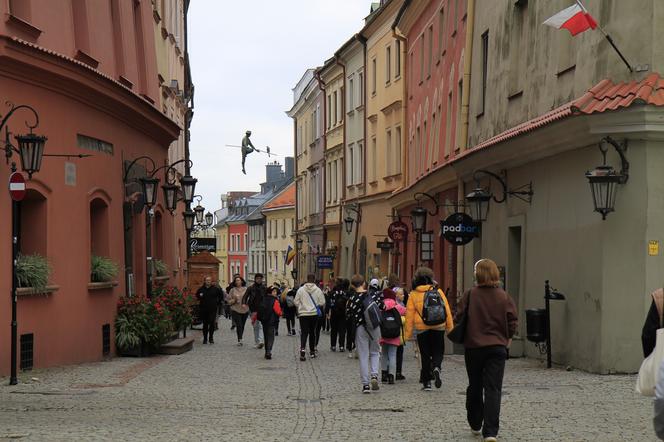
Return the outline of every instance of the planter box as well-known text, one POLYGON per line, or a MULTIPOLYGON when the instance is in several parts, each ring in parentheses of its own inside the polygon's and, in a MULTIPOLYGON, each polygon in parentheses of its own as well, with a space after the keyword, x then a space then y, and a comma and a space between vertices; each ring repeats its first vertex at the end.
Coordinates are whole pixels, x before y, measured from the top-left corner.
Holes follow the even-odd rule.
POLYGON ((38 290, 32 287, 21 287, 17 288, 16 292, 17 296, 25 296, 42 295, 47 296, 59 290, 60 286, 56 285, 48 285, 42 290, 38 290))
POLYGON ((97 290, 110 289, 114 287, 118 286, 119 283, 116 281, 112 281, 108 282, 92 282, 88 283, 88 290, 97 290))

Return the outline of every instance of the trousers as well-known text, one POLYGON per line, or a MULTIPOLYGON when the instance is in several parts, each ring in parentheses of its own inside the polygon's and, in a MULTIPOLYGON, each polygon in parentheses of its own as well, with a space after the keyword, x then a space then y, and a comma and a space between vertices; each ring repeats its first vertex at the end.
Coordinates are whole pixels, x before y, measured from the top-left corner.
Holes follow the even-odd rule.
POLYGON ((362 385, 369 385, 370 376, 378 376, 380 361, 380 346, 378 342, 380 335, 379 331, 375 336, 369 334, 363 325, 356 328, 355 338, 356 348, 360 365, 360 374, 362 385))
POLYGON ((499 420, 502 392, 502 385, 507 354, 507 349, 503 346, 490 346, 478 348, 466 348, 464 356, 469 383, 466 394, 467 420, 472 429, 482 428, 483 437, 496 437, 499 429, 499 420))
POLYGON ((330 339, 331 347, 337 347, 337 337, 338 339, 338 345, 343 348, 345 345, 346 332, 346 328, 345 319, 343 313, 339 314, 332 312, 330 318, 331 328, 330 335, 330 339))
POLYGON ((420 383, 426 383, 432 381, 433 370, 436 368, 440 369, 442 364, 444 351, 444 331, 440 330, 427 330, 417 335, 418 346, 420 351, 421 363, 420 383))

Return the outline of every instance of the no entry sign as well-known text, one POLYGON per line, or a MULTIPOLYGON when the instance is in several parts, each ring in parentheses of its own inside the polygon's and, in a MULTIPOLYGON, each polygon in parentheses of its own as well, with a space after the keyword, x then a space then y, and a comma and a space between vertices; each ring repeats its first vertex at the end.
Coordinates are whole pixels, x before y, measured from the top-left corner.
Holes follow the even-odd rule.
POLYGON ((13 201, 19 201, 23 200, 26 194, 26 187, 25 180, 21 172, 15 172, 10 175, 9 182, 9 190, 10 196, 13 201))

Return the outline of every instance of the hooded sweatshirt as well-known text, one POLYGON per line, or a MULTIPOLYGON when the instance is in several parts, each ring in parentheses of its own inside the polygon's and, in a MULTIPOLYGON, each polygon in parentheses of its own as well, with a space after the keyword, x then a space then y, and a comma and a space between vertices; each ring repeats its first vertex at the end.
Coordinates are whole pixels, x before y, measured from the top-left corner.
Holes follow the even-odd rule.
POLYGON ((306 283, 298 289, 294 301, 299 316, 317 316, 316 304, 323 310, 326 302, 322 290, 314 283, 306 283))
POLYGON ((442 290, 438 290, 444 302, 446 311, 446 320, 443 324, 429 326, 424 323, 421 316, 424 302, 424 294, 433 287, 430 285, 419 285, 415 290, 411 291, 409 297, 406 308, 405 339, 407 340, 411 338, 414 332, 418 333, 430 330, 445 330, 449 332, 453 329, 454 325, 451 311, 446 297, 442 290))

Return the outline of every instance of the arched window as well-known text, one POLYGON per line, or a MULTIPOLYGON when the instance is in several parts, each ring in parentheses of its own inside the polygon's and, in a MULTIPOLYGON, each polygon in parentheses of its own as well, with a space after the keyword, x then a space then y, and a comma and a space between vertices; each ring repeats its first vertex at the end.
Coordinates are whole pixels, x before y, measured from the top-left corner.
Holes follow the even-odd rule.
POLYGON ((48 223, 47 214, 47 199, 43 194, 36 190, 32 189, 28 189, 25 197, 20 206, 20 240, 19 249, 21 253, 25 255, 36 254, 47 257, 47 227, 48 223))
POLYGON ((90 203, 90 242, 91 254, 96 256, 109 257, 110 253, 109 242, 109 227, 108 204, 102 198, 94 198, 90 203))

